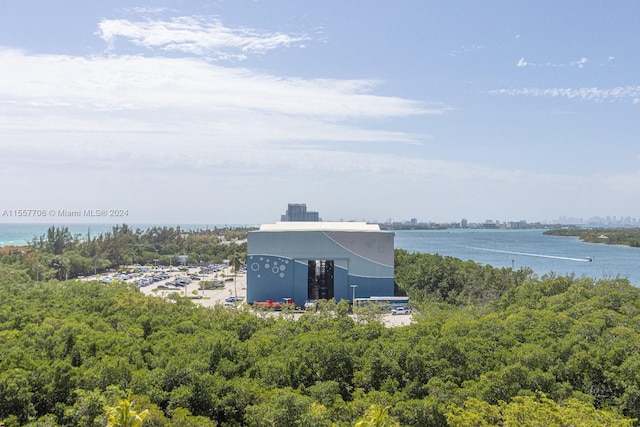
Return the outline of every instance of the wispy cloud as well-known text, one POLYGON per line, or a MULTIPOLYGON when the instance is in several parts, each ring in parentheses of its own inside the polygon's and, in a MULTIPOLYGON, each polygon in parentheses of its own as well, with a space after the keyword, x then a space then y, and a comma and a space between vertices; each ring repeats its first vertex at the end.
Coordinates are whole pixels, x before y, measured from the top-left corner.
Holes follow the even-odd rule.
MULTIPOLYGON (((551 62, 539 63, 529 61, 522 57, 516 62, 516 67, 524 68, 525 67, 542 68, 546 67, 553 68, 569 68, 573 67, 578 68, 583 68, 590 63, 589 59, 585 57, 580 58, 566 63, 555 63, 551 62)), ((609 60, 614 60, 611 56, 609 60)))
POLYGON ((171 9, 164 7, 147 7, 139 6, 137 7, 126 7, 122 9, 122 13, 123 12, 127 14, 146 15, 156 15, 164 13, 171 11, 171 9))
POLYGON ((636 86, 623 86, 605 89, 594 87, 570 88, 514 88, 500 89, 487 92, 492 95, 525 96, 560 98, 597 102, 614 101, 626 101, 635 104, 640 103, 640 85, 636 86))
POLYGON ((304 47, 304 42, 311 39, 305 35, 293 35, 263 31, 247 28, 232 28, 225 26, 218 18, 190 17, 178 17, 167 20, 155 20, 133 21, 126 19, 104 19, 99 24, 98 36, 108 43, 112 50, 117 39, 122 39, 140 47, 208 56, 219 59, 227 59, 231 58, 239 60, 245 59, 250 54, 260 54, 275 49, 285 47, 304 47))
POLYGON ((76 57, 59 55, 35 55, 16 50, 0 49, 0 68, 4 71, 0 83, 0 133, 11 138, 0 137, 5 151, 10 145, 21 152, 28 147, 31 152, 48 153, 43 159, 69 159, 83 157, 94 162, 98 159, 111 163, 121 159, 160 156, 150 164, 164 164, 165 154, 183 151, 196 154, 183 160, 197 165, 257 157, 256 162, 279 162, 291 157, 290 150, 333 150, 331 144, 354 143, 358 145, 370 143, 421 144, 429 137, 394 128, 390 119, 444 113, 451 108, 442 104, 431 105, 404 98, 376 95, 379 81, 359 80, 284 78, 238 67, 223 67, 198 58, 174 58, 131 56, 76 57))
MULTIPOLYGON (((631 174, 616 176, 581 176, 537 173, 507 168, 496 169, 470 163, 432 159, 409 155, 377 153, 370 151, 356 152, 343 149, 327 150, 320 147, 298 147, 282 144, 240 144, 238 140, 194 131, 182 134, 156 133, 67 133, 57 132, 42 134, 17 133, 11 136, 16 145, 2 147, 6 166, 0 173, 0 178, 11 179, 12 185, 5 189, 28 201, 29 190, 35 185, 50 189, 67 189, 71 181, 75 183, 74 194, 83 194, 83 204, 109 203, 130 208, 143 218, 158 218, 157 203, 140 203, 140 194, 148 194, 150 184, 161 191, 151 192, 163 202, 161 212, 185 222, 188 217, 210 222, 211 213, 202 209, 197 194, 208 196, 205 188, 232 189, 239 194, 250 193, 252 197, 240 197, 232 203, 222 203, 214 209, 216 218, 225 217, 228 204, 244 207, 240 212, 230 212, 228 217, 240 221, 255 221, 255 214, 244 213, 255 209, 255 197, 266 197, 265 206, 269 206, 272 198, 278 201, 309 195, 310 187, 315 192, 329 191, 332 199, 348 200, 355 191, 364 193, 373 189, 411 212, 426 212, 436 204, 446 202, 454 205, 456 212, 467 212, 474 206, 473 215, 483 219, 495 216, 495 209, 481 203, 489 194, 500 207, 500 214, 508 217, 521 215, 517 206, 527 205, 529 214, 543 214, 535 210, 549 200, 557 200, 556 205, 568 211, 592 208, 593 200, 616 192, 639 187, 640 176, 631 174), (169 194, 186 201, 198 208, 185 210, 183 203, 164 203, 169 194), (19 181, 15 178, 26 176, 24 170, 37 171, 41 181, 19 181), (399 188, 410 188, 412 198, 397 197, 399 188), (119 184, 106 186, 103 182, 112 182, 115 175, 119 184), (544 194, 544 199, 536 199, 536 194, 544 194), (583 206, 575 200, 585 200, 583 206), (569 193, 576 197, 566 198, 569 193)), ((60 202, 59 192, 46 192, 37 200, 45 205, 57 206, 60 202)), ((338 209, 339 215, 349 215, 349 209, 338 209)), ((362 197, 362 203, 370 203, 374 198, 362 197)), ((368 212, 379 212, 371 205, 368 212)))
POLYGON ((480 45, 462 45, 457 48, 449 51, 449 56, 454 56, 452 57, 461 56, 474 52, 479 51, 484 49, 484 46, 480 45))

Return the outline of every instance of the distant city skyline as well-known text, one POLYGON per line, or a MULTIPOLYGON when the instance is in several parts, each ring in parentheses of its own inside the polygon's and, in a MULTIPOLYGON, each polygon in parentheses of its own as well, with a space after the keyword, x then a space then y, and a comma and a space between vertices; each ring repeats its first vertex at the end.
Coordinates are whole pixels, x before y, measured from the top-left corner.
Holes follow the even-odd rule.
MULTIPOLYGON (((610 215, 605 217, 593 216, 586 218, 577 218, 560 216, 552 220, 503 219, 495 219, 471 220, 466 217, 444 221, 437 221, 426 219, 421 219, 416 216, 404 219, 398 219, 388 218, 385 220, 371 220, 365 217, 361 219, 329 219, 326 221, 335 221, 342 222, 359 221, 384 224, 411 224, 415 225, 422 224, 461 224, 464 228, 467 224, 474 225, 491 223, 500 224, 513 224, 517 223, 530 224, 556 224, 579 225, 628 226, 640 226, 640 219, 630 216, 612 216, 610 215)), ((324 221, 320 216, 320 212, 308 210, 306 203, 288 203, 285 213, 280 216, 280 221, 324 221)))
POLYGON ((0 222, 64 221, 57 212, 69 212, 68 220, 89 222, 199 224, 250 224, 274 222, 289 201, 303 200, 326 220, 355 219, 379 222, 415 218, 437 222, 498 219, 550 222, 558 218, 605 218, 613 212, 640 217, 640 52, 640 2, 512 1, 403 2, 258 0, 212 1, 64 1, 3 1, 0 17, 0 180, 0 212, 40 211, 48 214, 32 217, 2 216, 0 222))
MULTIPOLYGON (((331 217, 324 219, 320 217, 321 205, 319 210, 308 210, 306 203, 288 203, 284 214, 261 221, 238 222, 210 221, 191 222, 187 221, 137 221, 127 215, 121 216, 109 216, 109 210, 93 209, 78 209, 73 211, 62 209, 48 211, 39 209, 21 209, 27 214, 20 214, 14 209, 0 209, 0 224, 147 224, 188 225, 205 224, 220 225, 224 224, 237 225, 256 225, 281 221, 319 221, 342 222, 363 222, 383 224, 455 224, 466 223, 473 225, 489 223, 504 224, 522 222, 529 224, 564 224, 571 225, 640 227, 640 219, 628 215, 624 216, 608 215, 603 217, 599 216, 592 216, 584 218, 569 217, 561 215, 553 219, 510 218, 504 217, 482 219, 471 216, 460 216, 456 218, 440 220, 431 219, 428 215, 421 216, 416 215, 405 218, 394 218, 390 217, 382 219, 364 216, 359 218, 331 217), (41 211, 45 215, 38 215, 41 211)), ((117 213, 122 210, 112 210, 117 213)))
MULTIPOLYGON (((558 218, 551 220, 503 219, 495 219, 471 220, 464 217, 459 219, 454 219, 447 221, 435 221, 427 219, 421 219, 416 217, 404 219, 395 219, 389 218, 383 221, 374 220, 370 222, 393 224, 393 223, 402 224, 427 224, 431 223, 436 224, 461 223, 465 222, 470 225, 475 224, 495 223, 504 224, 522 222, 529 224, 556 224, 579 225, 583 225, 622 226, 629 226, 640 227, 640 219, 629 216, 622 217, 610 216, 603 217, 595 216, 587 218, 572 218, 563 216, 559 216, 558 218)), ((349 221, 368 221, 364 218, 359 220, 355 219, 349 221)), ((344 221, 344 219, 339 220, 344 221)))
MULTIPOLYGON (((433 225, 444 226, 448 225, 465 228, 476 228, 491 223, 504 228, 525 228, 520 226, 513 227, 512 224, 523 223, 528 228, 535 224, 544 225, 569 225, 589 227, 599 227, 608 228, 625 227, 640 228, 640 219, 633 218, 630 222, 609 221, 604 218, 596 217, 586 220, 582 220, 575 218, 558 218, 554 220, 512 220, 506 219, 473 221, 468 220, 466 225, 462 225, 462 219, 458 220, 453 219, 448 221, 418 220, 414 224, 418 226, 433 225)), ((112 226, 125 224, 137 227, 141 225, 146 226, 165 226, 174 227, 179 226, 188 228, 192 226, 209 227, 233 227, 258 226, 265 224, 274 223, 281 219, 240 223, 230 222, 181 222, 148 222, 101 220, 58 218, 48 222, 27 220, 20 220, 0 221, 0 226, 5 225, 9 226, 16 225, 41 225, 45 226, 56 225, 85 225, 112 226)), ((412 225, 411 219, 390 219, 382 220, 362 218, 355 218, 349 219, 340 218, 323 220, 331 222, 362 222, 374 224, 399 225, 412 225)))

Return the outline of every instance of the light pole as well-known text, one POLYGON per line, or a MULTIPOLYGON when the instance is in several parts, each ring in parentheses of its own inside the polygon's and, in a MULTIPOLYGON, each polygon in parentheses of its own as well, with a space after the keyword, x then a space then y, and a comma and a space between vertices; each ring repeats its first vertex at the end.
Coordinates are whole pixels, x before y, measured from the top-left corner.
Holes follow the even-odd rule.
POLYGON ((358 286, 357 284, 353 284, 349 286, 352 288, 352 304, 355 304, 356 293, 356 289, 358 286))
POLYGON ((234 295, 237 299, 237 292, 236 275, 234 271, 233 282, 234 280, 234 295))
POLYGON ((242 263, 241 259, 236 257, 234 253, 234 294, 237 299, 237 287, 236 280, 237 272, 239 263, 242 263))

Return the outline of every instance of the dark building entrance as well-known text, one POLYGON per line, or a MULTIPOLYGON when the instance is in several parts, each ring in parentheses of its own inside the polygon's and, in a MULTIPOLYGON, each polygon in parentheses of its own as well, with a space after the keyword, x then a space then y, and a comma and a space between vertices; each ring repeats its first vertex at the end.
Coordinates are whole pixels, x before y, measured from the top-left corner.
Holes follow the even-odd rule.
POLYGON ((334 260, 310 260, 308 263, 308 299, 330 299, 334 298, 334 260))

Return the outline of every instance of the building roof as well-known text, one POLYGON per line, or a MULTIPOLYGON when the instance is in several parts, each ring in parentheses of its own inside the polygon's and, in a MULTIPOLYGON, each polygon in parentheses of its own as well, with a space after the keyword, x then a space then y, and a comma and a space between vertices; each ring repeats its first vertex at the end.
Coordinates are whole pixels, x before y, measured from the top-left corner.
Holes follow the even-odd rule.
POLYGON ((278 231, 347 231, 370 232, 380 232, 379 224, 370 224, 363 222, 277 222, 274 224, 265 224, 261 225, 259 231, 267 231, 271 232, 278 231))

